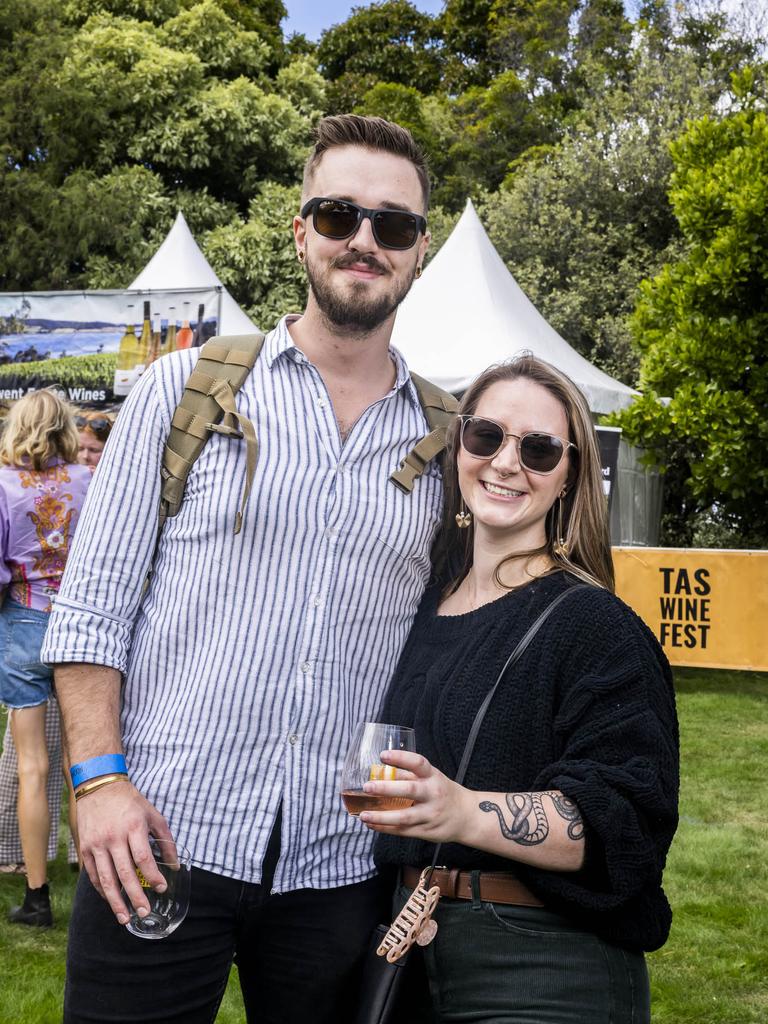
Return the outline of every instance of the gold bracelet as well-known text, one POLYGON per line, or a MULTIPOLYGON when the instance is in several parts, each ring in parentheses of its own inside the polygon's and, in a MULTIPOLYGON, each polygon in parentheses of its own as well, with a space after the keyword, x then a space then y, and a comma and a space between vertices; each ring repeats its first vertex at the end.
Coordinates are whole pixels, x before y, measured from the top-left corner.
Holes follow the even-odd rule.
POLYGON ((82 785, 75 790, 75 799, 79 800, 85 795, 113 782, 122 781, 128 781, 128 776, 124 773, 114 773, 99 777, 82 785))

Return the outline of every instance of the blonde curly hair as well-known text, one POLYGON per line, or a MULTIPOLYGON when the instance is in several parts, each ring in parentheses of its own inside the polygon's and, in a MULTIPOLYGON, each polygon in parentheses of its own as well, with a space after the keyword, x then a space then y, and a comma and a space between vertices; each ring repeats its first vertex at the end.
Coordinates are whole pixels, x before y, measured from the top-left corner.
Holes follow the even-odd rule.
POLYGON ((77 463, 79 444, 78 434, 70 406, 53 391, 43 389, 29 393, 14 403, 6 420, 0 444, 0 461, 3 465, 24 467, 39 471, 45 469, 52 459, 58 457, 69 463, 77 463))

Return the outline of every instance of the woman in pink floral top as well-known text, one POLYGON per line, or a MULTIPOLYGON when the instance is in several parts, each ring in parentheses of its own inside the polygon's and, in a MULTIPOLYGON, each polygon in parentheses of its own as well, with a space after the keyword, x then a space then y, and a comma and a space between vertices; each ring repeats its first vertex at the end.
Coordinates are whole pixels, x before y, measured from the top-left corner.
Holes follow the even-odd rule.
POLYGON ((46 875, 46 853, 50 823, 46 793, 48 758, 45 736, 45 712, 52 685, 52 671, 39 661, 39 652, 52 602, 58 592, 72 538, 91 477, 89 468, 77 464, 78 436, 69 407, 51 391, 43 390, 28 394, 12 407, 0 444, 0 593, 3 599, 0 614, 0 698, 11 710, 11 728, 18 756, 19 780, 18 818, 28 881, 23 905, 11 911, 10 919, 17 923, 43 925, 52 923, 46 875))

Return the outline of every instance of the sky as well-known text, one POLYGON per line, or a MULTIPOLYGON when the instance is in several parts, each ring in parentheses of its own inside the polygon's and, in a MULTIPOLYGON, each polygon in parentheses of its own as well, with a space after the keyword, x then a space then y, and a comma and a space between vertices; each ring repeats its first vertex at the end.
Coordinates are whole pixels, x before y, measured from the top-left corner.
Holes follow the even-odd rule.
MULTIPOLYGON (((284 0, 289 15, 283 23, 283 30, 286 37, 295 32, 304 33, 310 40, 317 40, 323 30, 346 20, 354 6, 366 6, 370 0, 358 0, 354 3, 341 0, 284 0)), ((415 0, 415 6, 423 12, 434 15, 442 10, 444 0, 415 0)))

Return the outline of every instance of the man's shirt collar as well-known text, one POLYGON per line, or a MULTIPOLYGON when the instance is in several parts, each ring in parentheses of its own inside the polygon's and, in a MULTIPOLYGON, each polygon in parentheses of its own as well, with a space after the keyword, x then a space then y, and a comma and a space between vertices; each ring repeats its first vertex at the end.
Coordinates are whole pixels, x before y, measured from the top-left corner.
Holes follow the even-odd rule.
MULTIPOLYGON (((264 345, 263 356, 271 370, 278 357, 284 357, 297 364, 309 363, 309 359, 295 344, 288 328, 290 324, 299 319, 301 314, 292 313, 285 316, 279 321, 274 330, 267 335, 264 345)), ((396 379, 391 391, 398 391, 402 389, 416 408, 420 406, 417 392, 404 358, 398 350, 390 345, 389 352, 396 366, 396 379)))

